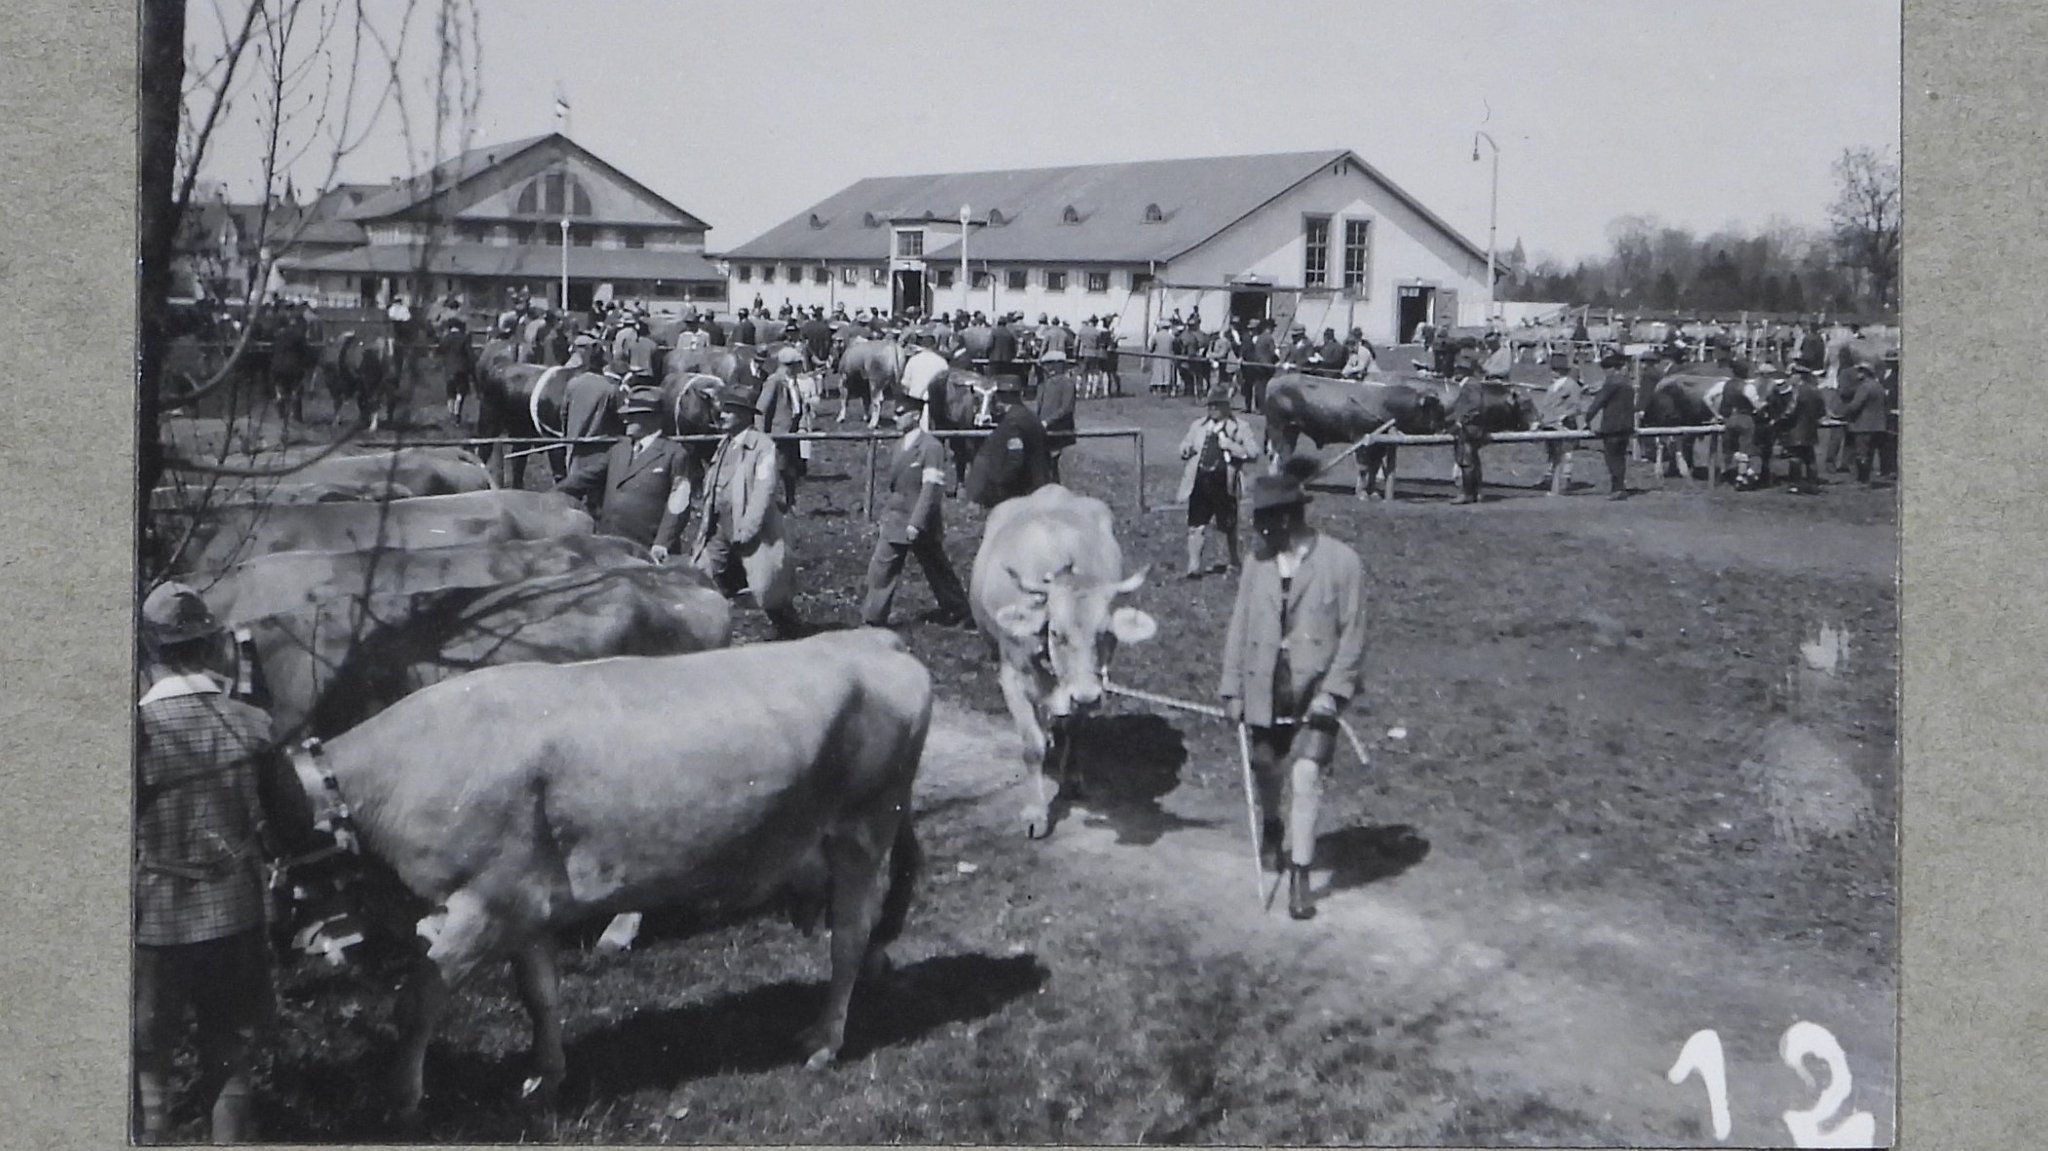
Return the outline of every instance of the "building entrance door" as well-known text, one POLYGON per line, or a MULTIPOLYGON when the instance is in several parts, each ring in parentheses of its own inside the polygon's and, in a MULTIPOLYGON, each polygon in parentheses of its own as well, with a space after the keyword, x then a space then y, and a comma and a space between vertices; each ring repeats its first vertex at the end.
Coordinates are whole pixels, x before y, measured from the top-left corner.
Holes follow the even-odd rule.
POLYGON ((892 275, 891 310, 892 315, 903 315, 910 307, 928 311, 928 302, 926 296, 926 279, 922 270, 898 269, 892 275))
POLYGON ((1271 317, 1271 293, 1266 291, 1253 291, 1233 290, 1230 294, 1229 319, 1234 322, 1241 322, 1248 326, 1253 321, 1262 321, 1271 317))
POLYGON ((1415 343, 1416 331, 1422 324, 1431 320, 1435 302, 1436 291, 1435 287, 1420 285, 1402 285, 1397 290, 1397 313, 1395 329, 1397 342, 1404 345, 1415 343))

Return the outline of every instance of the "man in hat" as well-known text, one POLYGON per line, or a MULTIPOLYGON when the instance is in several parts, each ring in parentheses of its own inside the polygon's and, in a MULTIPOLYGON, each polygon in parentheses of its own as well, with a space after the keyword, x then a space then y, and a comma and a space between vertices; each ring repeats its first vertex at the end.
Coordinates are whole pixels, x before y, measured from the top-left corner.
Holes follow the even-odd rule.
POLYGON ((1018 355, 1018 341, 1009 316, 1004 314, 997 322, 991 336, 988 353, 988 374, 999 382, 1016 374, 1016 362, 1018 355))
MULTIPOLYGON (((615 358, 607 366, 610 371, 598 371, 593 364, 602 350, 594 341, 582 346, 582 353, 592 363, 572 377, 566 386, 564 402, 564 438, 587 441, 609 440, 621 432, 616 412, 623 393, 623 378, 629 365, 627 360, 615 358)), ((567 445, 565 462, 557 473, 557 487, 572 483, 575 490, 590 491, 602 482, 609 443, 581 442, 567 445)))
POLYGON ((1178 343, 1177 325, 1173 320, 1161 319, 1157 324, 1148 349, 1150 356, 1150 381, 1148 386, 1151 393, 1157 395, 1171 393, 1178 375, 1175 365, 1178 343))
MULTIPOLYGON (((899 382, 899 394, 912 398, 925 408, 944 403, 944 388, 940 386, 950 367, 948 359, 936 349, 937 339, 931 332, 922 332, 913 339, 918 349, 905 359, 899 382)), ((941 412, 926 410, 924 427, 943 417, 941 412)))
POLYGON ((1486 437, 1484 422, 1486 401, 1479 353, 1476 347, 1460 347, 1453 358, 1451 368, 1457 388, 1446 414, 1453 437, 1454 464, 1460 491, 1451 501, 1455 506, 1479 503, 1483 479, 1480 451, 1486 437))
POLYGON ((801 342, 809 370, 822 370, 829 363, 834 339, 834 328, 824 317, 822 308, 818 308, 799 326, 797 339, 801 342))
POLYGON ((1298 456, 1285 461, 1278 473, 1257 476, 1252 485, 1254 542, 1252 559, 1241 575, 1225 643, 1218 691, 1229 721, 1246 726, 1261 821, 1261 854, 1278 867, 1285 852, 1290 917, 1305 921, 1316 914, 1310 884, 1320 792, 1334 754, 1339 715, 1359 688, 1365 648, 1365 593, 1362 561, 1352 549, 1307 524, 1305 482, 1317 467, 1312 457, 1298 456), (1281 818, 1283 789, 1291 793, 1284 825, 1281 818))
POLYGON ((1050 464, 1045 429, 1034 412, 1023 404, 1020 383, 1014 375, 997 376, 991 403, 995 420, 989 436, 984 439, 971 464, 964 485, 966 496, 990 510, 1004 500, 1029 494, 1050 482, 1050 464))
POLYGON ((1886 429, 1878 445, 1878 472, 1884 478, 1896 480, 1898 473, 1900 386, 1900 349, 1892 346, 1883 354, 1884 366, 1879 378, 1885 399, 1886 429))
POLYGON ((655 362, 659 344, 652 338, 648 321, 643 317, 635 317, 627 330, 630 334, 624 341, 629 367, 629 382, 636 384, 656 384, 655 362))
POLYGON ((748 309, 743 308, 738 311, 733 338, 735 344, 750 346, 758 346, 756 327, 748 309))
MULTIPOLYGON (((1223 537, 1230 570, 1241 567, 1236 531, 1242 467, 1259 457, 1259 448, 1250 426, 1233 412, 1231 391, 1219 384, 1207 397, 1205 415, 1193 421, 1178 448, 1184 467, 1175 499, 1187 506, 1187 553, 1184 577, 1193 580, 1202 574, 1207 536, 1212 526, 1223 537)), ((1221 562, 1214 570, 1224 571, 1221 562)))
POLYGON ((1036 414, 1046 434, 1048 482, 1061 483, 1060 462, 1062 453, 1076 442, 1077 377, 1063 354, 1045 369, 1051 374, 1042 379, 1037 395, 1036 414))
POLYGON ((266 925, 264 776, 280 767, 267 714, 228 695, 211 670, 222 651, 223 628, 192 587, 168 582, 153 589, 141 604, 140 627, 147 689, 138 702, 134 894, 134 1095, 137 1142, 161 1143, 170 1137, 172 1060, 185 1038, 187 1009, 196 1015, 199 1089, 215 1143, 256 1140, 250 1077, 252 1047, 273 1006, 266 925))
POLYGON ((1609 500, 1620 500, 1627 496, 1626 479, 1628 450, 1634 429, 1635 409, 1634 389, 1624 371, 1628 364, 1628 356, 1618 351, 1611 351, 1601 361, 1604 377, 1602 382, 1586 401, 1584 424, 1600 438, 1603 456, 1610 483, 1609 500))
POLYGON ((773 440, 753 427, 760 390, 743 380, 728 385, 721 395, 721 431, 724 435, 705 471, 701 518, 692 562, 730 596, 743 588, 750 590, 780 638, 797 638, 803 631, 793 607, 793 591, 779 498, 780 468, 773 440))
MULTIPOLYGON (((775 370, 764 383, 758 403, 759 427, 770 436, 791 435, 801 430, 805 408, 797 377, 803 367, 803 356, 796 348, 783 347, 775 355, 775 370)), ((798 482, 805 470, 803 441, 779 439, 776 443, 785 512, 793 510, 798 482)))
POLYGON ((1815 454, 1821 423, 1826 414, 1826 405, 1811 368, 1802 362, 1794 362, 1784 386, 1790 389, 1790 401, 1780 406, 1775 431, 1788 462, 1789 491, 1808 495, 1817 490, 1820 480, 1815 454))
POLYGON ((900 392, 894 399, 895 422, 902 436, 889 458, 880 493, 880 534, 868 568, 862 618, 866 626, 885 627, 906 560, 915 555, 939 604, 935 622, 952 627, 970 619, 969 597, 944 550, 942 511, 946 481, 946 452, 938 439, 924 430, 925 407, 917 398, 900 392))
POLYGON ((463 404, 473 387, 474 361, 465 322, 458 316, 451 316, 443 324, 444 329, 437 343, 439 366, 444 382, 448 417, 451 423, 461 425, 463 404))
MULTIPOLYGON (((1540 425, 1552 429, 1575 429, 1581 426, 1581 413, 1586 395, 1584 385, 1573 372, 1571 357, 1565 352, 1552 352, 1548 358, 1548 366, 1552 377, 1541 399, 1540 425)), ((1572 455, 1577 443, 1571 441, 1550 440, 1543 443, 1549 470, 1546 496, 1566 494, 1570 491, 1572 455)))
POLYGON ((1853 446, 1853 456, 1857 480, 1869 487, 1876 487, 1873 465, 1878 440, 1886 433, 1886 408, 1884 390, 1875 370, 1869 363, 1859 361, 1850 370, 1854 388, 1843 402, 1842 415, 1853 446))
POLYGON ((687 515, 691 496, 687 453, 682 445, 662 435, 658 415, 661 405, 660 389, 645 385, 632 388, 622 406, 625 433, 605 453, 602 472, 584 469, 563 482, 557 489, 596 509, 596 532, 623 538, 650 549, 651 558, 662 563, 678 545, 683 520, 687 515))
POLYGON ((1269 319, 1254 322, 1256 330, 1244 354, 1241 382, 1246 414, 1262 411, 1268 385, 1273 376, 1279 357, 1273 334, 1273 322, 1269 319))

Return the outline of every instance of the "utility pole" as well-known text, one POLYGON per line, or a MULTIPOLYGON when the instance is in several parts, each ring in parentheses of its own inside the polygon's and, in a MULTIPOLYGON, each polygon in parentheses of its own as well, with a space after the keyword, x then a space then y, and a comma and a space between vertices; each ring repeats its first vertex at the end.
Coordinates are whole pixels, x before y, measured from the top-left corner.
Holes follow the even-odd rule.
POLYGON ((1480 159, 1479 144, 1483 139, 1492 150, 1492 180, 1489 210, 1489 222, 1487 246, 1487 307, 1485 319, 1489 327, 1493 322, 1497 313, 1496 290, 1496 246, 1499 160, 1499 147, 1489 133, 1479 129, 1475 134, 1472 156, 1474 163, 1480 159))

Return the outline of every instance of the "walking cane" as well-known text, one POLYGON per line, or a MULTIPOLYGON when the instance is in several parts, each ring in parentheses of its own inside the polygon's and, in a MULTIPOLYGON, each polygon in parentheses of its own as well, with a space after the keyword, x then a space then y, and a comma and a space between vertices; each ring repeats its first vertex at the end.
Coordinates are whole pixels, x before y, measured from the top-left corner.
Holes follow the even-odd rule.
POLYGON ((1270 909, 1270 897, 1267 892, 1260 855, 1260 830, 1254 780, 1251 764, 1247 728, 1241 721, 1236 727, 1253 850, 1255 884, 1263 912, 1270 909))

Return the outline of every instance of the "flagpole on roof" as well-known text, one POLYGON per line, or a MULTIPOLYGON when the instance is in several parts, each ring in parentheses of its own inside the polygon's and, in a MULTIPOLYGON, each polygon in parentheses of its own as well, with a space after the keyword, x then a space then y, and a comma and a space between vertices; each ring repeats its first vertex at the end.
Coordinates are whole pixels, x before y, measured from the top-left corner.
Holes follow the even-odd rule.
MULTIPOLYGON (((569 216, 571 197, 569 192, 565 151, 562 162, 562 215, 560 221, 561 236, 560 295, 560 307, 565 314, 569 309, 569 265, 570 229, 569 216)), ((570 105, 564 90, 558 81, 556 87, 555 110, 559 134, 567 140, 569 132, 570 105)))

